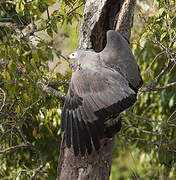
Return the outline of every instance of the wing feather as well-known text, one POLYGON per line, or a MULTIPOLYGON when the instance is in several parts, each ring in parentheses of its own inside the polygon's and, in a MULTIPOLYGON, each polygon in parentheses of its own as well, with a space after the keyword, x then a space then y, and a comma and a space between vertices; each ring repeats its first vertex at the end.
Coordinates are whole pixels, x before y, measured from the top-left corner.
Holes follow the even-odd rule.
POLYGON ((62 128, 66 135, 66 144, 69 149, 72 143, 75 156, 80 152, 82 156, 87 152, 89 155, 92 151, 92 144, 97 151, 100 147, 100 139, 103 138, 106 133, 104 131, 104 122, 113 117, 117 117, 123 110, 134 104, 136 100, 136 94, 129 86, 128 81, 117 72, 113 72, 112 70, 104 69, 99 70, 95 70, 86 69, 78 70, 73 73, 70 87, 67 95, 62 114, 61 118, 62 128))
POLYGON ((87 126, 88 125, 92 140, 94 146, 96 150, 99 150, 100 146, 99 136, 98 135, 97 130, 94 123, 87 122, 87 126))
POLYGON ((85 142, 88 154, 91 154, 92 150, 91 138, 87 128, 88 128, 84 121, 81 122, 82 127, 83 131, 82 129, 82 135, 83 139, 85 142))
POLYGON ((71 125, 72 133, 72 140, 73 148, 75 156, 77 156, 79 153, 79 143, 78 138, 80 137, 79 132, 80 132, 77 124, 77 117, 75 117, 73 121, 72 119, 72 127, 71 125))
POLYGON ((71 111, 66 111, 66 118, 67 116, 66 123, 65 133, 66 135, 66 144, 69 149, 71 146, 71 130, 72 116, 70 112, 71 111))

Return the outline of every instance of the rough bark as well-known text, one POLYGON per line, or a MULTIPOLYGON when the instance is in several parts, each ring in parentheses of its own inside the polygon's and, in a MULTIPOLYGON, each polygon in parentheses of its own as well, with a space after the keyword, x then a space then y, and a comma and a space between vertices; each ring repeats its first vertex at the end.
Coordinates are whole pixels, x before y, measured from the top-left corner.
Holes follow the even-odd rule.
POLYGON ((67 148, 66 147, 64 142, 61 149, 61 158, 58 167, 58 180, 108 180, 110 175, 111 166, 112 160, 112 156, 114 144, 114 138, 110 139, 103 139, 101 143, 102 148, 98 151, 93 151, 92 155, 87 155, 83 157, 79 156, 75 157, 72 150, 67 148))
MULTIPOLYGON (((97 52, 101 51, 104 47, 106 43, 106 31, 110 29, 116 29, 116 31, 120 31, 129 41, 133 19, 135 4, 136 0, 122 0, 124 1, 116 0, 103 0, 99 1, 95 0, 87 0, 86 3, 82 21, 80 30, 80 34, 78 48, 81 49, 93 49, 97 52)), ((114 146, 114 138, 108 139, 106 138, 101 141, 101 147, 98 152, 94 151, 91 155, 83 157, 75 157, 73 153, 72 149, 66 148, 64 138, 62 143, 60 160, 58 166, 58 175, 57 179, 60 180, 107 180, 109 179, 111 167, 113 150, 114 146)))
POLYGON ((129 40, 130 38, 131 33, 131 29, 133 25, 133 21, 135 5, 136 5, 136 0, 124 0, 121 7, 120 11, 117 16, 116 19, 117 19, 116 23, 117 22, 115 30, 119 32, 129 40))

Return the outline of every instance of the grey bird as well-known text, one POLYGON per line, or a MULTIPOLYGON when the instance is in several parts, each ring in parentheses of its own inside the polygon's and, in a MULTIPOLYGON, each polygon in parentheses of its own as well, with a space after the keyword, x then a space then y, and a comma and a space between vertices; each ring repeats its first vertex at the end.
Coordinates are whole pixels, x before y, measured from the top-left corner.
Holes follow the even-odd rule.
POLYGON ((65 132, 66 144, 67 148, 73 147, 74 155, 77 156, 78 154, 85 155, 85 153, 91 154, 93 148, 98 151, 100 147, 100 140, 104 137, 106 137, 105 131, 105 124, 109 119, 116 118, 123 111, 131 106, 135 103, 138 90, 142 85, 143 83, 137 63, 131 51, 127 40, 119 33, 113 30, 109 30, 107 33, 107 43, 104 49, 98 53, 92 50, 78 50, 72 53, 69 57, 75 59, 76 68, 72 75, 69 89, 65 101, 61 117, 61 129, 65 132))

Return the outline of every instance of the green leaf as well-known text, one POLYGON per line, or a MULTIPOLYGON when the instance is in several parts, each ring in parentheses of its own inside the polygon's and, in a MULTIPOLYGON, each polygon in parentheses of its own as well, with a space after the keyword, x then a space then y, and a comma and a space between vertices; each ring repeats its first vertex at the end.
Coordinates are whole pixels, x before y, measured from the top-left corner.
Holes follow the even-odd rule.
POLYGON ((157 6, 157 0, 153 0, 153 4, 154 8, 156 4, 157 6))
POLYGON ((163 39, 167 34, 167 32, 165 32, 161 35, 160 40, 161 42, 163 39))
POLYGON ((16 5, 16 12, 19 13, 22 11, 24 11, 24 7, 25 3, 23 0, 18 0, 17 4, 16 5))
POLYGON ((35 62, 39 63, 39 56, 37 50, 33 50, 32 53, 33 59, 34 57, 35 62))
POLYGON ((5 71, 7 72, 2 73, 2 74, 4 78, 4 79, 9 80, 11 79, 9 72, 5 71))
POLYGON ((171 99, 170 97, 169 106, 169 107, 173 107, 174 103, 174 95, 171 99))
POLYGON ((44 29, 47 27, 47 23, 46 20, 42 20, 42 22, 40 24, 41 28, 44 29))
POLYGON ((58 34, 58 29, 57 24, 58 23, 54 22, 52 24, 52 28, 56 34, 57 32, 58 34))
POLYGON ((51 28, 51 27, 47 29, 47 33, 52 39, 53 37, 53 32, 51 28))
POLYGON ((16 66, 13 61, 14 60, 10 60, 8 66, 9 70, 13 72, 16 71, 16 66))

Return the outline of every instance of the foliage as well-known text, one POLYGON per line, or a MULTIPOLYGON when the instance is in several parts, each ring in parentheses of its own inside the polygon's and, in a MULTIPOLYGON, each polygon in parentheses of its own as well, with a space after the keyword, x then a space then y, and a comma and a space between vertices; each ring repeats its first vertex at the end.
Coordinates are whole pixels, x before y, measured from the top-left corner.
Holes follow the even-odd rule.
POLYGON ((68 82, 71 74, 68 70, 67 75, 63 75, 58 72, 49 71, 49 63, 53 58, 55 53, 60 59, 61 52, 54 48, 53 38, 58 31, 58 25, 70 24, 81 16, 75 7, 84 1, 78 1, 76 5, 73 5, 74 1, 63 1, 60 5, 57 0, 45 0, 41 1, 35 0, 30 1, 24 0, 14 0, 8 1, 2 0, 0 3, 0 162, 0 179, 29 179, 42 179, 46 178, 51 179, 55 179, 59 154, 59 147, 61 142, 60 127, 60 120, 61 108, 63 105, 63 100, 62 96, 67 92, 68 86, 68 82), (40 37, 39 32, 43 32, 52 38, 46 39, 40 37), (58 6, 56 10, 52 11, 52 7, 56 2, 58 6), (55 92, 59 91, 63 94, 56 93, 54 97, 50 90, 55 92))
MULTIPOLYGON (((76 8, 84 2, 80 0, 75 4, 73 0, 63 0, 60 5, 58 0, 33 0, 29 1, 25 0, 13 0, 9 1, 1 0, 0 5, 0 162, 0 179, 55 179, 59 154, 59 147, 61 142, 60 127, 60 120, 61 108, 63 105, 63 96, 67 92, 69 79, 72 72, 69 71, 64 75, 54 70, 50 71, 49 66, 49 62, 57 55, 61 60, 62 54, 61 55, 62 44, 56 48, 54 44, 54 40, 57 34, 67 37, 68 35, 77 37, 70 29, 68 25, 73 24, 81 18, 80 11, 76 8), (48 38, 44 38, 40 36, 41 32, 47 34, 48 38), (62 34, 58 25, 63 27, 64 31, 62 34), (53 9, 55 2, 58 8, 53 9)), ((176 27, 175 1, 153 0, 153 8, 149 3, 149 9, 145 9, 138 5, 135 20, 132 34, 131 47, 139 64, 144 81, 144 85, 139 94, 138 101, 133 108, 130 109, 123 114, 123 127, 121 132, 117 135, 113 162, 111 179, 174 179, 174 174, 176 174, 176 133, 175 129, 176 125, 176 109, 175 62, 176 38, 175 25, 176 27)))
POLYGON ((126 152, 124 162, 130 163, 130 166, 121 163, 122 168, 126 168, 124 174, 126 175, 117 176, 118 172, 121 174, 121 170, 114 166, 118 166, 117 162, 122 159, 118 157, 114 159, 113 168, 113 171, 117 170, 116 174, 112 175, 112 179, 146 179, 174 179, 176 172, 176 133, 175 129, 176 125, 176 81, 175 67, 176 57, 175 51, 176 49, 176 33, 175 28, 176 22, 175 9, 176 1, 169 1, 155 0, 153 3, 153 7, 148 7, 151 8, 146 10, 139 7, 137 8, 136 17, 133 30, 132 38, 132 48, 135 56, 140 66, 140 68, 144 82, 144 86, 139 93, 138 100, 134 107, 127 111, 123 116, 123 128, 121 134, 118 135, 117 142, 117 147, 115 153, 116 155, 121 156, 126 152))

